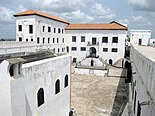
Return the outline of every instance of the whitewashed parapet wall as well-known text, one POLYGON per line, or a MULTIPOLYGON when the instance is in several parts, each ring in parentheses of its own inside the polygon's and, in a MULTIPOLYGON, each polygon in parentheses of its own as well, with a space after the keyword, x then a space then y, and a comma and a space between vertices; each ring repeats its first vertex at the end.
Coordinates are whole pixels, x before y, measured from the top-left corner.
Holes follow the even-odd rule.
POLYGON ((34 52, 46 49, 47 50, 52 50, 50 51, 54 52, 53 50, 53 46, 57 46, 58 47, 62 45, 53 44, 55 45, 47 44, 43 45, 37 44, 34 42, 26 42, 10 41, 3 41, 5 42, 0 42, 0 55, 4 55, 17 53, 21 53, 34 52))
POLYGON ((63 55, 61 56, 55 57, 28 63, 22 64, 22 69, 16 68, 14 71, 16 72, 15 75, 11 75, 9 70, 12 65, 8 60, 3 60, 5 61, 0 62, 0 86, 1 90, 0 103, 0 116, 54 116, 68 116, 70 111, 70 59, 70 55, 63 55), (44 103, 40 106, 38 106, 38 93, 40 89, 41 88, 42 88, 44 92, 43 91, 44 99, 44 103), (60 84, 60 92, 56 94, 55 95, 56 87, 55 89, 56 82, 59 78, 60 84), (68 86, 65 87, 65 80, 66 74, 68 77, 68 86))
MULTIPOLYGON (((137 112, 138 100, 139 102, 140 103, 146 103, 143 107, 141 104, 141 116, 155 116, 155 75, 155 59, 144 55, 140 50, 141 49, 137 49, 136 46, 132 46, 131 44, 131 58, 132 66, 133 78, 133 82, 131 85, 130 96, 132 96, 131 100, 132 102, 132 111, 131 111, 133 116, 137 116, 137 112), (135 96, 135 91, 138 94, 136 95, 135 96), (134 111, 134 106, 135 108, 135 114, 134 111)), ((148 48, 142 48, 145 49, 150 49, 148 48)), ((155 52, 155 48, 151 48, 154 49, 155 52)))

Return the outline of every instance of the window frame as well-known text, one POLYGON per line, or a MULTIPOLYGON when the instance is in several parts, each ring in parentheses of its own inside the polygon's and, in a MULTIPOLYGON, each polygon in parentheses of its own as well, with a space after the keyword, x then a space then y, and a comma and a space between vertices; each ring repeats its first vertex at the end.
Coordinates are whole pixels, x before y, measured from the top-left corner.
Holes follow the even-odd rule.
POLYGON ((72 42, 76 42, 76 36, 72 36, 72 42))
POLYGON ((117 53, 118 52, 118 48, 113 48, 112 47, 111 52, 117 53), (116 51, 115 52, 115 50, 116 50, 116 51))
POLYGON ((103 48, 103 52, 108 52, 108 48, 103 48))
POLYGON ((81 36, 81 42, 85 42, 85 36, 81 36))
POLYGON ((108 38, 109 37, 106 36, 102 37, 102 43, 108 43, 108 38))
POLYGON ((77 47, 71 47, 71 51, 77 51, 77 47), (73 49, 74 48, 76 49, 73 49))
POLYGON ((112 43, 118 43, 118 37, 113 37, 112 39, 112 43))

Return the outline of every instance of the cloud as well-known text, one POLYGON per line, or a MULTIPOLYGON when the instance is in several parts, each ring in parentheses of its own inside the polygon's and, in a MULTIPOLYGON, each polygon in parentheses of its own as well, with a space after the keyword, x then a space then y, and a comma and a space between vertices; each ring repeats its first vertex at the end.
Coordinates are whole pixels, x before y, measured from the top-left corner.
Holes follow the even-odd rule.
POLYGON ((118 22, 122 23, 120 24, 125 24, 129 25, 129 20, 126 18, 118 21, 118 22))
POLYGON ((22 12, 28 10, 27 8, 22 5, 19 5, 16 10, 18 12, 22 12))
POLYGON ((77 10, 72 12, 62 13, 60 14, 61 16, 62 17, 66 19, 66 20, 73 21, 72 23, 85 23, 92 22, 94 19, 94 17, 92 17, 86 14, 80 10, 77 10))
POLYGON ((129 4, 135 9, 138 10, 151 11, 155 11, 155 0, 128 0, 129 4))
POLYGON ((132 18, 133 23, 136 25, 143 26, 145 26, 148 25, 146 26, 151 25, 151 22, 149 21, 144 17, 140 15, 136 16, 133 15, 132 18))
POLYGON ((15 12, 14 11, 4 7, 0 7, 0 13, 1 11, 0 16, 0 23, 10 23, 14 22, 13 14, 15 14, 15 12))
POLYGON ((116 16, 113 11, 109 8, 105 8, 102 4, 98 3, 94 3, 96 4, 92 6, 91 11, 92 15, 96 17, 96 18, 103 19, 112 19, 116 17, 116 16))
POLYGON ((84 8, 93 1, 95 0, 20 0, 20 2, 26 5, 26 7, 31 9, 32 8, 38 9, 39 8, 41 10, 53 11, 61 13, 64 12, 70 12, 78 10, 76 9, 80 9, 84 8))

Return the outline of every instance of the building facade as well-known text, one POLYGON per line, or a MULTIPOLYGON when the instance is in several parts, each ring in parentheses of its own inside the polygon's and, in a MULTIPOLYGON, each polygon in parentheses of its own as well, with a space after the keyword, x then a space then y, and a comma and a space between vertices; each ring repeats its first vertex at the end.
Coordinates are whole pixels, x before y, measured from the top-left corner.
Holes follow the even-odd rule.
POLYGON ((2 94, 0 101, 1 102, 0 106, 1 110, 0 111, 0 115, 7 116, 63 116, 68 116, 70 111, 70 57, 69 55, 65 55, 57 56, 52 53, 48 51, 40 52, 31 53, 27 55, 23 55, 14 57, 7 58, 7 57, 0 60, 0 80, 1 96, 2 94))
MULTIPOLYGON (((71 24, 66 27, 66 42, 65 42, 68 49, 67 50, 72 56, 72 60, 80 61, 89 60, 89 62, 92 60, 90 59, 98 59, 103 62, 99 62, 95 64, 101 64, 99 63, 105 62, 111 64, 112 64, 119 60, 119 59, 124 57, 125 44, 125 40, 127 36, 127 27, 118 23, 114 21, 108 24, 71 24)), ((92 63, 86 63, 85 64, 89 65, 92 63)))
POLYGON ((155 61, 154 57, 155 53, 155 48, 148 46, 136 46, 131 45, 131 49, 130 58, 131 62, 130 62, 128 67, 129 77, 128 76, 129 80, 127 81, 132 83, 129 83, 129 102, 127 107, 126 107, 128 110, 128 116, 154 116, 155 114, 155 88, 155 76, 154 78, 155 70, 155 61))
POLYGON ((131 44, 136 45, 145 45, 145 46, 149 45, 149 41, 151 37, 151 30, 131 30, 130 33, 130 40, 131 44))
POLYGON ((14 15, 16 18, 16 41, 29 42, 34 42, 38 45, 41 45, 45 47, 45 49, 52 49, 56 52, 54 53, 65 53, 65 45, 64 40, 65 42, 65 28, 69 23, 57 17, 53 16, 43 13, 33 10, 27 10, 29 11, 22 12, 14 15))

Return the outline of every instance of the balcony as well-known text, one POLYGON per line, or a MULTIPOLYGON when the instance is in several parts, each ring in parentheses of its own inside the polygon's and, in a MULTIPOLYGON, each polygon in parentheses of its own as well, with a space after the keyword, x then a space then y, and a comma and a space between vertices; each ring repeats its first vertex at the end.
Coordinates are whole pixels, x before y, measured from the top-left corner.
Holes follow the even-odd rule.
POLYGON ((88 40, 87 46, 99 46, 99 42, 92 42, 92 43, 89 41, 88 40))

